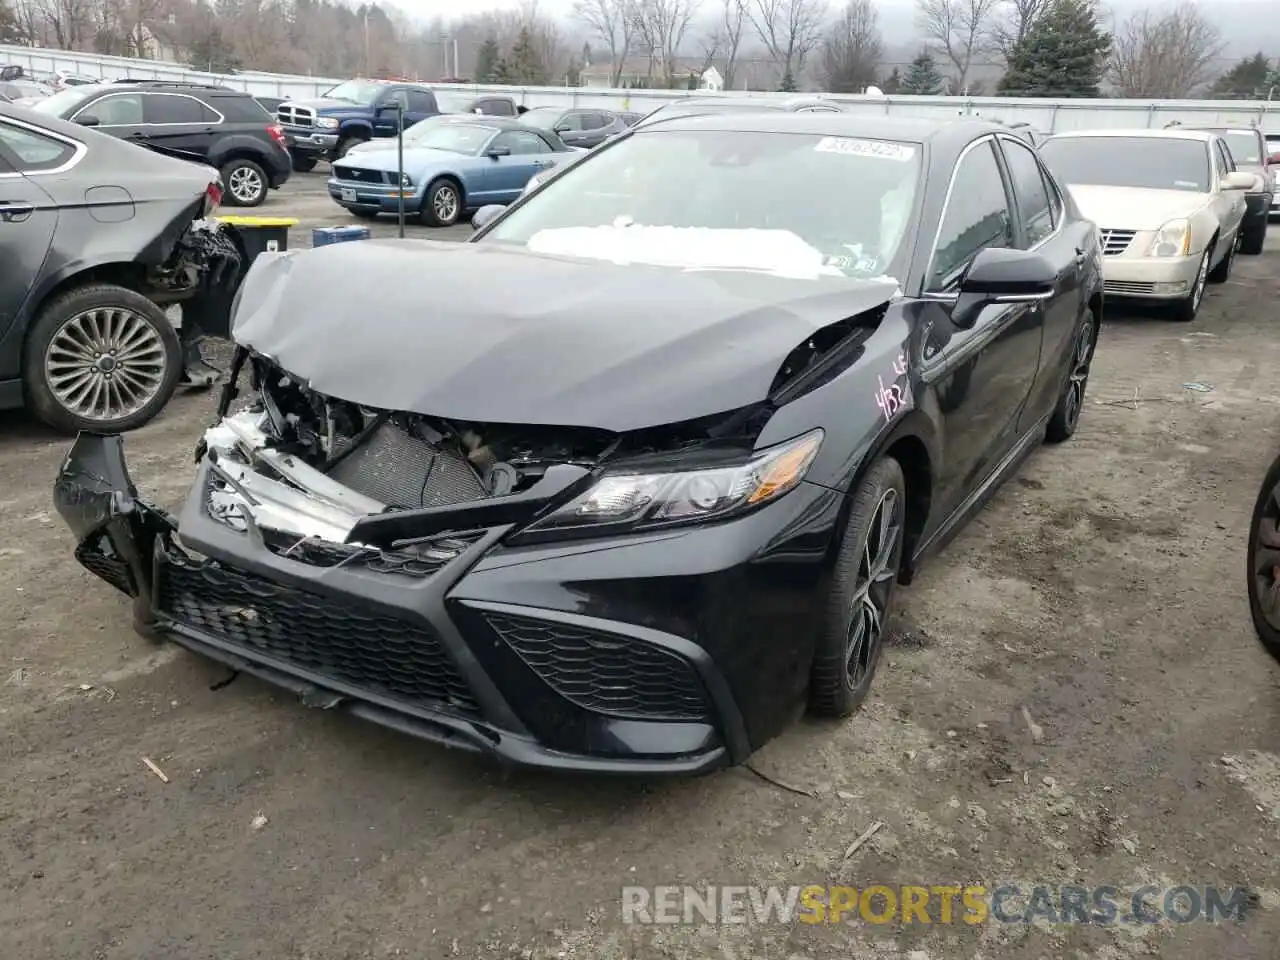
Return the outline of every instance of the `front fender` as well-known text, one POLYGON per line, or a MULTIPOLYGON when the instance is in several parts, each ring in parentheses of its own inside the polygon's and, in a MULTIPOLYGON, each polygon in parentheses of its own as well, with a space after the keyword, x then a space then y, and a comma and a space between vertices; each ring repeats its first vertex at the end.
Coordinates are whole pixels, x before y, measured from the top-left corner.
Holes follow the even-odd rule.
POLYGON ((367 119, 342 121, 337 131, 339 138, 357 137, 371 140, 374 136, 372 124, 367 119))

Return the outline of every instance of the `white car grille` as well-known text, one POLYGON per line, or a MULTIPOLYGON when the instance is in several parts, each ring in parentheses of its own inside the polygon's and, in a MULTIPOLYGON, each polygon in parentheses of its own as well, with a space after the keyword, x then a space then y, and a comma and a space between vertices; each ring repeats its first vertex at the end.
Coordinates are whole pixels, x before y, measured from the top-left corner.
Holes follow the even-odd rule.
POLYGON ((1124 253, 1133 241, 1137 231, 1112 229, 1112 230, 1100 230, 1102 248, 1104 256, 1114 256, 1124 253))

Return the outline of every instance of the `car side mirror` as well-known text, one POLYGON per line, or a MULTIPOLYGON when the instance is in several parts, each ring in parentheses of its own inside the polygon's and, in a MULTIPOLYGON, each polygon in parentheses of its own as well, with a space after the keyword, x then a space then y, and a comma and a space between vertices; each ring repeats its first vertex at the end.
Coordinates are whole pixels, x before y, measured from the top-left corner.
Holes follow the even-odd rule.
POLYGON ((555 133, 562 135, 566 133, 571 132, 571 128, 566 124, 557 124, 553 129, 555 133))
POLYGON ((88 127, 97 127, 101 122, 97 116, 90 114, 86 114, 77 117, 75 122, 79 125, 82 125, 88 127))
POLYGON ((1255 181, 1253 174, 1243 171, 1234 171, 1229 173, 1223 178, 1222 185, 1223 189, 1228 191, 1249 190, 1253 188, 1255 181))
POLYGON ((473 228, 478 231, 490 223, 505 210, 505 206, 498 204, 491 204, 480 207, 473 216, 472 223, 473 228))
POLYGON ((976 255, 960 284, 960 293, 952 318, 955 325, 963 329, 971 328, 982 309, 993 304, 1029 303, 1050 299, 1056 292, 1058 272, 1050 261, 1038 253, 1006 248, 985 248, 976 255))
POLYGON ((509 147, 501 146, 490 147, 486 152, 486 156, 494 160, 510 155, 511 151, 509 147))

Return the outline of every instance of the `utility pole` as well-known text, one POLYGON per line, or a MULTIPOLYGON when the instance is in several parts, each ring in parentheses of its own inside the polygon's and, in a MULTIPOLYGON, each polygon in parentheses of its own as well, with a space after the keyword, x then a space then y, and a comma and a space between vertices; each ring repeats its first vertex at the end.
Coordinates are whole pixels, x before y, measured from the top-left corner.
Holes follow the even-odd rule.
POLYGON ((369 10, 366 6, 363 16, 364 61, 364 74, 367 78, 371 76, 370 65, 369 26, 369 10))

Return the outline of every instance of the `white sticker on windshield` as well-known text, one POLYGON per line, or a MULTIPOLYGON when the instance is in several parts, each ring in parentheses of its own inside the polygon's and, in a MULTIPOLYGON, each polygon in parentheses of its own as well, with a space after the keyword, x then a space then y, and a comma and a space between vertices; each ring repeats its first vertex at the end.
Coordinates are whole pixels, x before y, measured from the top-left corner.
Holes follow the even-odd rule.
POLYGON ((1197 189, 1198 185, 1197 183, 1183 180, 1175 180, 1174 185, 1181 188, 1192 189, 1197 189))
POLYGON ((833 137, 824 137, 814 148, 815 152, 827 152, 853 156, 872 157, 907 162, 915 157, 915 148, 902 144, 883 141, 833 137))

